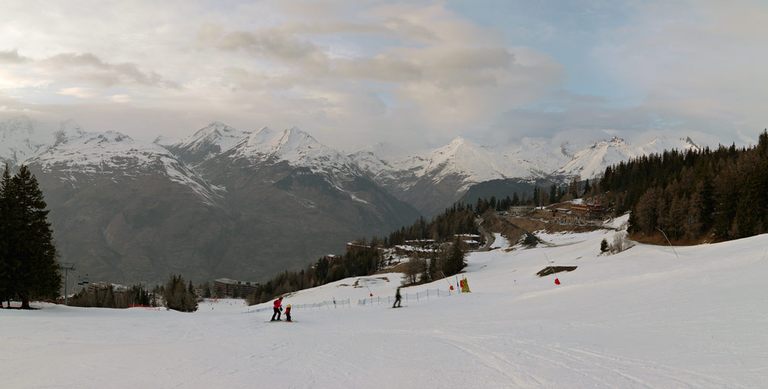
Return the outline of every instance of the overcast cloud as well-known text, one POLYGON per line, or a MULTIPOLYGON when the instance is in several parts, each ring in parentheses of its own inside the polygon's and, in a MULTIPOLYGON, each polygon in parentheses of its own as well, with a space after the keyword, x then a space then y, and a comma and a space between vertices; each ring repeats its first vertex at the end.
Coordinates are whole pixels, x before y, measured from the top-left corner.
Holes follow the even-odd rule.
POLYGON ((440 145, 459 135, 483 143, 513 142, 523 136, 596 138, 611 134, 632 138, 650 132, 677 135, 698 134, 725 142, 749 143, 768 122, 768 113, 762 105, 768 96, 768 50, 763 42, 768 33, 768 5, 757 1, 715 2, 566 2, 557 7, 538 6, 529 1, 418 2, 216 1, 78 1, 56 2, 24 0, 0 3, 0 115, 23 114, 50 121, 72 118, 92 130, 118 130, 146 140, 161 135, 179 138, 216 119, 241 128, 300 126, 330 146, 351 149, 378 142, 398 143, 411 150, 440 145))

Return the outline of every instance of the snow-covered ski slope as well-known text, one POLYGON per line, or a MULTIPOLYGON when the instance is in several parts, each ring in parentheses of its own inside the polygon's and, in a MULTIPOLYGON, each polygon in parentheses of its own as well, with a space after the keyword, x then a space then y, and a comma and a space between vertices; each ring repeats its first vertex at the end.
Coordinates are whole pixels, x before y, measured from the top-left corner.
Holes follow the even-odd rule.
MULTIPOLYGON (((296 305, 350 297, 352 306, 292 310, 296 323, 266 323, 272 311, 250 312, 259 307, 247 307, 231 299, 202 305, 197 313, 187 314, 167 311, 84 309, 48 305, 34 312, 0 310, 0 327, 3 333, 0 362, 6 372, 0 379, 3 388, 419 388, 768 388, 768 294, 764 283, 768 274, 768 235, 718 244, 676 248, 677 256, 669 247, 639 245, 617 255, 597 256, 601 239, 613 237, 612 230, 579 234, 541 235, 556 246, 470 254, 466 275, 473 293, 405 302, 403 309, 391 309, 384 305, 357 306, 357 299, 393 295, 400 275, 390 274, 360 280, 354 288, 355 278, 298 293, 283 302, 296 305), (574 272, 557 274, 562 285, 553 285, 554 276, 540 278, 534 275, 551 261, 556 265, 578 265, 574 272)), ((426 289, 447 288, 446 280, 403 290, 404 294, 426 289)))

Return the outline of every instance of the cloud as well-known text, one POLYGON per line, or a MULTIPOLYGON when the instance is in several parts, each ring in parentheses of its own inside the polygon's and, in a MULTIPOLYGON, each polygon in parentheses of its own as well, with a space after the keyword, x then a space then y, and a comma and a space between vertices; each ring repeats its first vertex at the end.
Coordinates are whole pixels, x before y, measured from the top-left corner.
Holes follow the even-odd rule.
POLYGON ((479 25, 437 3, 326 2, 320 6, 311 2, 275 2, 211 4, 195 3, 181 9, 172 5, 141 2, 100 8, 90 13, 75 12, 78 4, 53 5, 39 18, 29 18, 27 6, 15 5, 0 15, 0 47, 15 47, 21 41, 18 51, 2 52, 0 61, 14 62, 0 70, 0 87, 41 109, 62 114, 69 112, 78 119, 83 116, 112 125, 105 112, 120 118, 121 131, 152 131, 160 112, 186 119, 168 127, 175 131, 188 131, 188 118, 197 117, 203 122, 219 119, 248 127, 301 125, 322 140, 326 135, 338 147, 355 147, 372 139, 403 141, 410 145, 440 143, 464 131, 481 132, 499 115, 518 105, 529 104, 546 95, 563 79, 563 69, 552 57, 530 48, 510 46, 494 29, 479 25), (78 97, 58 109, 50 96, 78 97), (118 110, 154 112, 148 116, 118 115, 118 110), (46 81, 34 85, 29 80, 46 81))
POLYGON ((108 63, 91 53, 61 53, 40 61, 42 65, 50 69, 66 69, 72 72, 77 72, 79 78, 90 80, 103 85, 109 86, 121 84, 132 83, 149 86, 164 87, 170 87, 175 88, 179 86, 176 83, 166 80, 161 76, 153 72, 142 72, 136 64, 127 62, 114 64, 108 63))
POLYGON ((129 95, 123 94, 118 94, 110 96, 110 100, 116 103, 128 103, 132 101, 131 97, 129 95))
POLYGON ((209 25, 202 28, 198 35, 199 42, 225 51, 244 51, 257 57, 289 63, 296 61, 301 61, 304 67, 308 64, 321 65, 327 61, 327 55, 315 45, 308 41, 300 39, 293 34, 278 29, 267 29, 254 32, 244 31, 234 31, 224 32, 218 27, 209 25))
POLYGON ((550 93, 564 78, 562 66, 549 56, 526 47, 509 47, 494 33, 466 21, 441 6, 385 5, 367 9, 358 17, 368 24, 330 20, 307 22, 299 21, 253 30, 228 30, 222 25, 207 25, 200 28, 197 39, 203 51, 211 49, 220 53, 239 53, 251 67, 229 68, 222 77, 233 90, 241 91, 245 88, 271 88, 279 85, 291 89, 280 93, 280 98, 293 98, 289 105, 300 104, 305 112, 314 112, 315 124, 325 122, 334 127, 341 125, 360 133, 346 138, 391 137, 400 132, 413 136, 412 128, 419 128, 423 142, 445 141, 461 132, 482 130, 498 115, 513 106, 530 103, 550 93), (326 34, 356 34, 342 47, 328 45, 326 34), (361 34, 383 40, 379 45, 367 45, 361 34), (385 121, 387 125, 355 125, 367 120, 385 121), (363 38, 361 46, 354 43, 363 38), (349 104, 362 101, 367 104, 349 104))
POLYGON ((88 88, 74 87, 64 88, 60 89, 57 93, 64 96, 70 96, 83 99, 92 97, 96 95, 94 91, 88 88))
POLYGON ((13 50, 11 51, 0 51, 0 63, 9 63, 16 64, 26 62, 30 59, 18 54, 18 50, 13 50))
POLYGON ((768 35, 768 4, 748 1, 734 4, 714 1, 673 3, 661 2, 640 5, 629 23, 616 31, 595 49, 594 55, 609 75, 619 82, 620 86, 638 96, 638 109, 655 114, 670 130, 695 128, 722 133, 725 141, 736 138, 739 131, 757 131, 768 124, 768 115, 762 102, 768 97, 768 73, 764 65, 768 60, 764 37, 768 35))
POLYGON ((542 16, 548 8, 510 2, 489 10, 480 3, 469 11, 458 11, 451 2, 307 1, 211 2, 158 3, 150 2, 111 3, 94 9, 86 2, 47 3, 45 13, 33 13, 26 2, 8 4, 0 15, 0 47, 13 49, 0 52, 0 92, 35 110, 80 119, 91 128, 112 128, 153 139, 158 128, 177 136, 212 120, 222 120, 243 128, 300 126, 334 146, 351 148, 375 141, 397 142, 412 149, 439 145, 458 135, 489 142, 512 141, 522 136, 551 136, 576 130, 600 135, 610 131, 632 134, 652 129, 679 131, 694 128, 731 135, 739 128, 764 127, 767 72, 760 66, 767 60, 762 37, 766 35, 764 4, 744 1, 734 5, 711 2, 629 2, 612 5, 623 18, 600 19, 600 1, 574 23, 542 16), (517 39, 528 25, 512 26, 493 21, 515 11, 515 22, 536 14, 536 30, 547 31, 544 37, 517 39), (563 48, 564 35, 592 38, 588 45, 563 48), (591 80, 615 89, 589 90, 591 80), (574 78, 587 87, 575 94, 571 89, 574 78), (587 35, 578 27, 599 18, 601 26, 586 26, 587 35), (581 62, 574 68, 570 57, 577 51, 581 62))

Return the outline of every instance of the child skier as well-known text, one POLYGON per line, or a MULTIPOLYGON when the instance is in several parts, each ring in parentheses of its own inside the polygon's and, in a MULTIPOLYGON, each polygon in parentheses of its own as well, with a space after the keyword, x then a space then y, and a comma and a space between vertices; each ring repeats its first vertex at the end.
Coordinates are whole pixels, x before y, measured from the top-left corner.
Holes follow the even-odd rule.
POLYGON ((285 313, 286 319, 287 322, 291 322, 291 304, 288 304, 286 307, 285 313))

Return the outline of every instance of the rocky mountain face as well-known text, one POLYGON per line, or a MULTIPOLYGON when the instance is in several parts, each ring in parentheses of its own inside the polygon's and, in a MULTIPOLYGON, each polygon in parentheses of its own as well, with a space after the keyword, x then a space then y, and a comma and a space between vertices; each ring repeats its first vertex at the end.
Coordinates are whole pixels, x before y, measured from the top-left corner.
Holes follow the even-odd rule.
POLYGON ((250 280, 264 279, 287 268, 303 266, 324 254, 341 252, 347 240, 387 233, 418 218, 416 210, 388 193, 370 179, 345 156, 319 143, 299 129, 276 131, 265 129, 255 132, 240 131, 215 123, 198 131, 189 138, 166 147, 136 140, 117 132, 86 132, 73 123, 66 123, 32 156, 23 160, 35 173, 46 196, 61 261, 75 263, 81 274, 87 273, 91 279, 118 282, 160 282, 175 272, 197 281, 223 277, 250 280))
POLYGON ((689 139, 660 139, 635 147, 618 138, 601 141, 582 149, 541 139, 525 139, 516 145, 487 147, 459 138, 426 154, 400 158, 383 157, 386 148, 377 147, 346 155, 322 144, 300 129, 273 130, 265 127, 255 131, 239 130, 217 121, 176 142, 158 138, 154 143, 138 141, 118 132, 87 132, 71 121, 62 123, 56 132, 46 136, 26 117, 0 122, 0 161, 13 165, 28 164, 39 179, 48 203, 61 261, 76 263, 79 272, 89 274, 91 279, 118 282, 160 282, 175 272, 197 281, 221 277, 259 281, 287 268, 303 266, 323 254, 341 252, 347 240, 386 234, 415 220, 419 215, 432 216, 458 200, 483 196, 499 189, 528 191, 533 185, 568 180, 574 177, 593 178, 611 164, 636 156, 671 148, 686 149, 699 148, 689 139))
POLYGON ((324 254, 341 252, 344 242, 352 239, 384 234, 414 221, 419 215, 413 207, 395 198, 369 178, 347 157, 317 141, 308 134, 295 128, 281 131, 262 128, 239 141, 231 148, 200 163, 196 169, 213 185, 223 189, 224 202, 240 238, 232 240, 229 249, 232 253, 230 261, 243 264, 241 259, 256 251, 261 255, 258 261, 245 262, 244 272, 272 274, 285 268, 287 264, 303 264, 324 254))
POLYGON ((54 144, 26 162, 37 176, 46 197, 61 261, 75 263, 80 273, 88 273, 91 279, 121 282, 160 282, 171 273, 179 273, 196 280, 208 279, 219 263, 218 253, 225 249, 232 225, 223 206, 222 196, 203 179, 167 150, 154 144, 144 144, 118 132, 88 133, 76 128, 69 132, 60 131, 56 135, 54 144))

